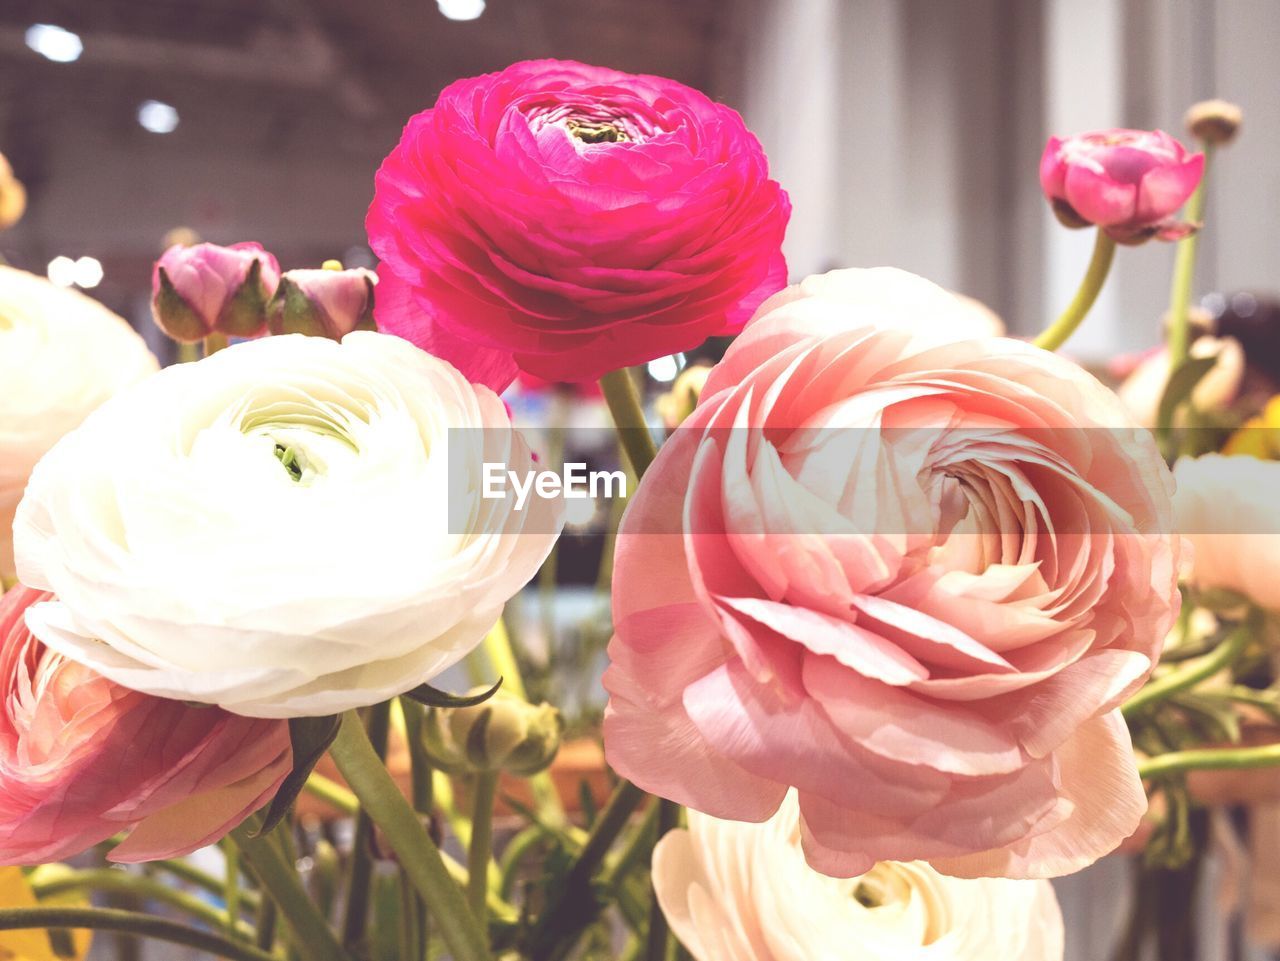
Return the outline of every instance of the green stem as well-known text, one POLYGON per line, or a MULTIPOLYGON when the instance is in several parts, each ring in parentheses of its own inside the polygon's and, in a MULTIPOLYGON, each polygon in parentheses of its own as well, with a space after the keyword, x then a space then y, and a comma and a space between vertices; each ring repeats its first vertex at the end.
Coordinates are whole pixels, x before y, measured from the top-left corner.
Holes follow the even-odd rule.
POLYGON ((489 961, 487 938, 471 913, 460 889, 450 876, 439 850, 428 834, 416 813, 401 793, 374 750, 355 711, 345 713, 330 753, 342 774, 396 853, 410 880, 427 905, 455 961, 489 961))
POLYGON ((1109 273, 1116 247, 1115 241, 1099 228, 1096 235, 1092 256, 1085 275, 1073 299, 1060 316, 1034 339, 1034 345, 1051 351, 1057 350, 1069 339, 1087 315, 1097 298, 1109 273))
POLYGON ((1234 629, 1213 652, 1197 660, 1188 662, 1176 669, 1150 682, 1130 698, 1122 707, 1123 715, 1128 718, 1175 694, 1193 687, 1200 682, 1211 677, 1231 664, 1239 657, 1254 634, 1255 625, 1252 618, 1234 629))
MULTIPOLYGON (((666 918, 661 909, 656 892, 651 886, 651 900, 647 943, 645 957, 647 961, 663 961, 667 958, 670 933, 666 918)), ((658 803, 658 812, 657 839, 659 840, 669 831, 679 826, 680 806, 666 799, 660 799, 658 803)))
MULTIPOLYGON (((426 707, 410 698, 400 697, 399 702, 404 728, 404 734, 410 759, 411 783, 411 804, 420 817, 431 817, 434 802, 433 773, 430 760, 426 753, 423 738, 426 715, 426 707)), ((417 934, 423 948, 411 961, 418 961, 430 955, 430 924, 426 904, 408 882, 402 872, 402 883, 407 899, 412 900, 417 934)))
MULTIPOLYGON (((222 895, 222 881, 182 860, 162 860, 148 863, 146 867, 153 870, 162 870, 189 884, 196 886, 216 897, 222 895)), ((254 891, 243 891, 241 900, 249 910, 256 910, 259 896, 254 891)))
POLYGON ((1240 770, 1273 767, 1280 764, 1280 743, 1251 747, 1222 749, 1210 748, 1172 752, 1140 761, 1138 765, 1139 774, 1144 779, 1160 778, 1196 770, 1240 770))
POLYGON ((225 334, 214 332, 204 338, 203 347, 203 353, 205 357, 211 356, 215 353, 227 347, 229 343, 229 339, 225 334))
MULTIPOLYGON (((369 911, 369 900, 373 875, 373 857, 372 853, 374 826, 368 812, 361 807, 357 815, 353 842, 352 859, 347 888, 347 903, 344 917, 342 943, 347 950, 356 953, 365 940, 369 911)), ((386 701, 368 708, 366 727, 368 740, 381 763, 385 760, 390 722, 390 702, 386 701)))
POLYGON ((0 931, 38 928, 111 931, 139 937, 151 938, 185 946, 233 961, 276 961, 273 956, 254 947, 211 932, 190 928, 176 922, 143 913, 113 909, 40 906, 34 907, 0 909, 0 931))
POLYGON ((221 845, 225 859, 225 873, 224 900, 227 917, 226 924, 230 933, 235 935, 237 926, 236 920, 241 910, 240 864, 239 853, 234 843, 227 841, 221 845))
MULTIPOLYGON (((232 914, 219 910, 199 898, 154 879, 113 868, 98 868, 62 872, 46 881, 39 880, 38 873, 31 883, 33 893, 40 900, 75 891, 127 892, 144 900, 163 904, 181 912, 195 920, 215 928, 229 928, 232 914)), ((248 925, 238 924, 236 930, 239 935, 249 934, 248 925)))
POLYGON ((563 957, 573 947, 584 928, 594 919, 596 911, 591 892, 591 881, 612 844, 622 831, 635 809, 646 796, 645 792, 628 781, 621 781, 615 789, 608 803, 593 826, 585 844, 575 860, 560 887, 560 891, 541 918, 532 934, 529 954, 532 961, 549 961, 563 957))
POLYGON ((238 847, 245 862, 258 880, 267 896, 274 900, 289 927, 293 942, 308 961, 347 961, 347 956, 323 914, 307 894, 292 863, 286 858, 281 847, 273 842, 273 836, 280 833, 280 825, 268 837, 254 837, 253 833, 260 822, 255 816, 232 831, 231 836, 238 847))
POLYGON ((506 844, 501 860, 499 894, 503 898, 510 898, 516 883, 523 858, 546 839, 553 836, 542 825, 532 824, 522 830, 506 844))
MULTIPOLYGON (((1170 371, 1175 370, 1188 359, 1190 345, 1189 312, 1200 232, 1198 228, 1194 233, 1180 240, 1177 245, 1170 299, 1168 341, 1170 371)), ((1205 163, 1201 181, 1187 202, 1184 214, 1186 220, 1199 226, 1203 218, 1207 177, 1213 149, 1211 144, 1204 144, 1205 163)))
POLYGON ((359 803, 354 794, 334 781, 312 771, 304 783, 303 790, 307 793, 328 804, 347 816, 355 816, 359 810, 359 803))
POLYGON ((268 952, 273 951, 275 946, 278 917, 278 910, 274 901, 268 897, 261 900, 255 923, 255 944, 258 948, 268 952))
POLYGON ((486 923, 486 901, 488 890, 489 866, 492 848, 492 822, 498 782, 498 772, 484 772, 475 776, 473 785, 472 834, 468 851, 468 903, 472 912, 482 926, 486 923))
POLYGON ((644 415, 639 392, 629 370, 622 368, 605 374, 600 380, 600 386, 613 418, 619 439, 637 477, 642 475, 656 456, 656 446, 644 415))

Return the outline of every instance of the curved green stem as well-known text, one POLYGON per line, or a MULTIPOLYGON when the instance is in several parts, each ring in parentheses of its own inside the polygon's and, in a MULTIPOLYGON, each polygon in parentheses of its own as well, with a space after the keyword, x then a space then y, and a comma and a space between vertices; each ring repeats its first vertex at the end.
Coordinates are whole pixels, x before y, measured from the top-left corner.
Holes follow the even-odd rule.
POLYGON ((188 927, 176 922, 143 913, 113 909, 40 906, 23 908, 0 908, 0 931, 43 928, 52 929, 105 930, 164 941, 189 947, 232 961, 276 961, 273 956, 250 945, 214 933, 188 927))
POLYGON ((203 347, 203 356, 208 357, 228 346, 229 339, 226 335, 219 332, 213 332, 204 338, 203 347))
POLYGON ((1280 743, 1251 747, 1219 749, 1214 748, 1198 749, 1173 752, 1140 761, 1138 765, 1139 774, 1144 779, 1153 779, 1196 770, 1239 770, 1271 767, 1280 765, 1280 743))
POLYGON ((359 803, 354 794, 334 781, 313 771, 304 783, 303 790, 314 797, 328 804, 347 816, 355 816, 359 810, 359 803))
POLYGON ((1099 228, 1096 234, 1094 249, 1085 275, 1072 301, 1058 318, 1035 338, 1034 345, 1051 351, 1057 350, 1070 338, 1090 311, 1100 292, 1110 270, 1116 247, 1115 241, 1099 228))
POLYGON ((561 885, 560 889, 532 932, 528 953, 532 961, 551 961, 562 958, 571 950, 584 928, 594 920, 596 909, 591 893, 591 882, 611 846, 624 828, 635 809, 647 795, 644 791, 628 781, 621 781, 615 789, 608 803, 593 826, 587 840, 561 885))
POLYGON ((221 845, 225 859, 225 873, 224 900, 227 918, 226 924, 230 933, 235 934, 237 929, 237 919, 241 909, 240 862, 238 849, 233 842, 225 841, 221 845))
MULTIPOLYGON (((185 882, 201 889, 216 897, 220 897, 222 893, 222 881, 182 860, 173 859, 149 862, 145 865, 147 869, 164 871, 185 882)), ((245 907, 251 910, 257 910, 259 895, 254 891, 243 891, 241 899, 245 907)))
MULTIPOLYGON (((651 899, 648 932, 645 956, 646 961, 666 961, 670 932, 665 915, 661 909, 657 895, 651 884, 651 899)), ((666 799, 659 799, 658 807, 657 839, 661 840, 664 834, 678 826, 680 811, 680 806, 666 799)))
POLYGON ((357 715, 350 710, 343 717, 338 734, 330 749, 330 753, 342 774, 394 850, 409 879, 428 907, 455 961, 489 961, 487 938, 469 909, 461 891, 451 877, 438 849, 413 809, 404 797, 374 750, 357 715))
POLYGON ((1186 690, 1211 677, 1231 664, 1239 657, 1253 635, 1256 626, 1251 618, 1233 630, 1213 652, 1197 660, 1189 662, 1149 683, 1132 696, 1121 708, 1123 715, 1128 718, 1177 693, 1186 690))
POLYGON ((629 370, 623 368, 609 372, 600 378, 600 386, 613 418, 619 439, 637 477, 642 475, 656 456, 656 446, 644 415, 639 392, 629 370))
MULTIPOLYGON (((370 896, 373 877, 373 823, 367 811, 362 808, 357 813, 351 864, 347 887, 347 902, 344 916, 342 943, 350 951, 356 952, 364 942, 368 923, 370 896)), ((370 744, 381 762, 385 760, 390 724, 390 701, 371 706, 367 712, 366 732, 370 744)))
MULTIPOLYGON (((217 909, 203 900, 179 889, 142 875, 131 874, 116 868, 97 868, 92 869, 60 871, 48 880, 42 880, 38 872, 31 878, 31 888, 36 897, 41 900, 69 892, 82 891, 125 892, 144 900, 163 904, 213 928, 229 928, 233 914, 217 909)), ((248 935, 252 932, 246 924, 237 923, 236 934, 248 935)))
POLYGON ((1177 243, 1170 301, 1168 340, 1170 371, 1175 370, 1187 360, 1190 346, 1189 313, 1200 231, 1198 227, 1203 219, 1207 178, 1213 149, 1211 144, 1204 144, 1205 163, 1201 181, 1187 202, 1184 214, 1186 220, 1197 225, 1197 230, 1177 243))
POLYGON ((486 923, 486 900, 488 892, 488 877, 492 846, 492 833, 493 811, 497 790, 498 772, 484 772, 476 776, 473 783, 472 834, 468 851, 468 903, 473 913, 482 926, 486 923))
POLYGON ((293 942, 307 961, 348 961, 348 957, 323 914, 305 891, 294 866, 273 839, 281 830, 280 825, 266 837, 254 837, 253 833, 259 822, 256 816, 233 830, 230 835, 240 850, 242 857, 269 897, 275 901, 290 930, 293 942))

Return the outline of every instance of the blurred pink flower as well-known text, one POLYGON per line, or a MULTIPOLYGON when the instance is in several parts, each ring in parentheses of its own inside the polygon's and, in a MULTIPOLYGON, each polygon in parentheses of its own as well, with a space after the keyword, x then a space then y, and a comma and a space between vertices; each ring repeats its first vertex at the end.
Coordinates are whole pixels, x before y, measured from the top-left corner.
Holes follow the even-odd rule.
POLYGON ((287 723, 239 717, 214 707, 196 707, 131 691, 47 649, 28 631, 23 618, 28 608, 53 596, 20 585, 0 597, 0 839, 0 864, 33 864, 66 858, 127 829, 130 836, 110 853, 111 861, 135 862, 180 856, 219 839, 273 796, 291 766, 292 756, 287 723))
POLYGON ((500 391, 519 369, 552 381, 589 381, 612 369, 693 348, 712 335, 735 333, 763 298, 786 282, 780 246, 790 210, 786 193, 769 177, 765 154, 736 112, 675 81, 563 61, 520 62, 500 72, 455 82, 443 91, 434 107, 413 117, 379 171, 366 223, 371 246, 382 259, 376 316, 379 326, 451 361, 470 378, 500 391))
POLYGON ((275 295, 268 306, 268 326, 272 334, 301 333, 338 340, 355 329, 375 330, 373 318, 376 276, 372 271, 363 268, 341 269, 292 269, 282 275, 275 295))
POLYGON ((250 337, 260 334, 266 326, 266 306, 279 284, 280 270, 276 258, 255 242, 243 242, 227 247, 206 243, 191 246, 175 245, 169 248, 154 265, 152 283, 152 310, 155 321, 170 337, 183 342, 195 342, 216 331, 229 336, 250 337))
POLYGON ((1040 162, 1040 180, 1043 191, 1061 222, 1073 228, 1096 224, 1121 243, 1137 243, 1153 237, 1164 240, 1177 240, 1198 226, 1175 222, 1172 217, 1196 189, 1203 174, 1204 158, 1202 154, 1189 155, 1183 145, 1163 131, 1109 129, 1066 138, 1050 137, 1040 162))
POLYGON ((1073 872, 1112 850, 1136 828, 1147 805, 1119 705, 1148 675, 1179 606, 1169 473, 1147 432, 1138 428, 1115 396, 1082 369, 1058 356, 1007 338, 965 338, 963 308, 944 290, 901 271, 880 269, 815 277, 767 301, 710 376, 696 411, 662 448, 631 501, 617 540, 605 742, 610 764, 642 788, 716 817, 759 822, 774 814, 790 786, 798 789, 803 847, 810 864, 822 873, 853 877, 882 860, 928 860, 944 874, 1041 878, 1073 872))

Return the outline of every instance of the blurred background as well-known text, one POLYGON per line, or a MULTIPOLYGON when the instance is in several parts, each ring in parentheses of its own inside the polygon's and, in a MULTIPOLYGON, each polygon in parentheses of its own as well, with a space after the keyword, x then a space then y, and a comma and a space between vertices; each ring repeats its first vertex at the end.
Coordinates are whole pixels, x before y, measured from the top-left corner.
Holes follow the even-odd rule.
MULTIPOLYGON (((984 300, 1018 332, 1035 331, 1071 294, 1088 254, 1089 232, 1069 233, 1053 223, 1036 185, 1037 158, 1048 134, 1111 126, 1163 127, 1180 136, 1182 111, 1195 100, 1218 95, 1244 105, 1245 132, 1213 172, 1199 289, 1274 291, 1280 281, 1280 56, 1280 0, 438 0, 6 0, 0 6, 0 148, 30 192, 30 210, 18 227, 0 236, 0 252, 14 264, 43 272, 54 258, 94 258, 103 269, 93 294, 142 323, 149 266, 170 229, 185 227, 214 242, 259 239, 290 268, 336 256, 354 265, 369 258, 361 228, 375 170, 409 115, 428 106, 447 82, 533 57, 563 57, 674 77, 738 108, 761 138, 796 207, 787 245, 793 276, 849 265, 897 264, 984 300)), ((1169 278, 1169 250, 1153 243, 1119 258, 1118 275, 1072 349, 1088 358, 1153 344, 1169 278)), ((86 262, 78 279, 93 281, 98 271, 86 262)))
MULTIPOLYGON (((533 57, 561 57, 674 77, 738 108, 761 139, 795 206, 786 247, 793 278, 839 266, 899 265, 987 302, 1016 333, 1034 333, 1070 298, 1087 260, 1093 233, 1062 230, 1038 192, 1037 163, 1047 136, 1109 126, 1162 127, 1182 138, 1181 114, 1194 100, 1222 96, 1244 107, 1244 133, 1214 164, 1197 286, 1209 306, 1249 316, 1280 288, 1280 0, 360 0, 3 0, 0 4, 0 147, 30 195, 26 216, 0 238, 0 254, 11 263, 84 289, 130 319, 159 346, 147 305, 152 262, 178 228, 215 242, 261 241, 289 268, 339 258, 349 266, 372 265, 362 229, 374 172, 410 115, 428 106, 447 82, 533 57)), ((1185 929, 1203 961, 1260 961, 1280 939, 1280 895, 1267 887, 1268 850, 1222 826, 1194 895, 1197 923, 1185 929)), ((1156 343, 1170 280, 1172 248, 1154 243, 1118 256, 1115 277, 1070 351, 1094 362, 1156 343)), ((1135 866, 1120 855, 1062 884, 1070 961, 1106 960, 1133 902, 1135 866)), ((590 397, 558 395, 516 408, 534 421, 553 403, 590 411, 590 397)))

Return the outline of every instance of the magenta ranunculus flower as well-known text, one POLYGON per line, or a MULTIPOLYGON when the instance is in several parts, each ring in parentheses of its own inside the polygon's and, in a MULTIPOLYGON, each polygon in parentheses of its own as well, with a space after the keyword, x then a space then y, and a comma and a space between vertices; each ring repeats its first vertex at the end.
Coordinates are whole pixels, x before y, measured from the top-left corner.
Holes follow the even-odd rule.
POLYGON ((413 117, 377 174, 375 195, 366 222, 371 246, 382 259, 376 316, 379 326, 451 361, 472 379, 501 391, 520 369, 549 380, 576 382, 596 378, 609 370, 695 347, 709 336, 736 333, 758 304, 786 281, 780 247, 790 210, 786 193, 769 176, 765 154, 736 112, 675 81, 563 61, 519 62, 501 72, 455 82, 442 92, 434 107, 413 117))
POLYGON ((292 756, 287 722, 244 718, 213 707, 196 707, 131 691, 44 647, 24 624, 24 613, 31 606, 53 596, 19 585, 0 599, 0 864, 35 864, 69 857, 124 830, 131 833, 110 855, 111 861, 135 862, 180 856, 219 839, 271 798, 291 768, 292 756))
POLYGON ((255 242, 242 242, 227 247, 206 243, 191 246, 175 245, 169 248, 154 265, 152 284, 152 313, 156 322, 170 337, 183 342, 196 342, 215 332, 238 337, 251 337, 262 333, 267 323, 266 306, 279 284, 280 268, 276 258, 255 242))
POLYGON ((1171 219, 1195 190, 1204 172, 1204 154, 1190 155, 1180 142, 1162 131, 1110 129, 1064 138, 1050 137, 1040 163, 1040 184, 1060 221, 1070 227, 1099 226, 1120 243, 1139 243, 1154 237, 1164 240, 1177 240, 1198 227, 1171 219))
POLYGON ((663 446, 629 505, 617 539, 605 744, 610 765, 641 787, 719 818, 762 822, 776 811, 791 787, 798 791, 803 846, 810 865, 826 874, 855 877, 881 861, 928 860, 944 874, 1040 878, 1074 872, 1112 850, 1137 828, 1147 804, 1119 704, 1147 678, 1179 606, 1169 473, 1150 436, 1099 381, 1064 358, 1012 339, 972 336, 954 295, 901 271, 877 269, 814 277, 769 299, 712 373, 694 412, 663 446))

